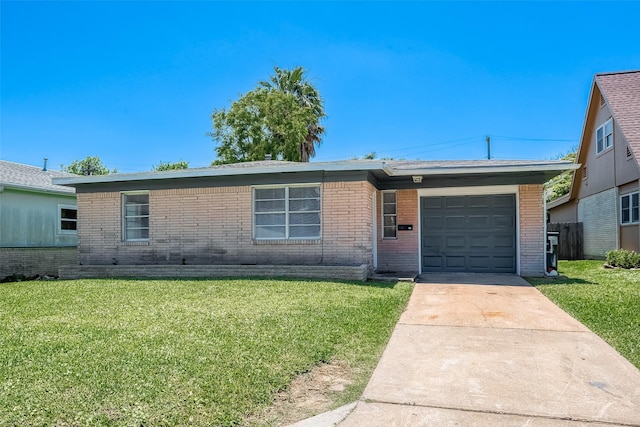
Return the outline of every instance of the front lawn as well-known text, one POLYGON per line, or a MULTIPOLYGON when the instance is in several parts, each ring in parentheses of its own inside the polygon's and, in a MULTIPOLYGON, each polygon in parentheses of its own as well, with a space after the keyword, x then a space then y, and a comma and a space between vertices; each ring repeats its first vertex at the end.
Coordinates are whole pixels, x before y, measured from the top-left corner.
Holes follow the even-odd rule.
POLYGON ((288 386, 294 377, 320 363, 336 359, 353 367, 357 377, 346 393, 348 399, 361 393, 413 288, 409 284, 357 283, 281 280, 108 280, 91 280, 8 283, 0 285, 0 426, 46 425, 239 425, 249 415, 271 404, 274 394, 288 386))
POLYGON ((546 279, 529 279, 533 284, 546 296, 605 340, 632 363, 640 369, 640 270, 603 269, 603 261, 560 261, 559 266, 559 273, 567 279, 552 280, 546 279))

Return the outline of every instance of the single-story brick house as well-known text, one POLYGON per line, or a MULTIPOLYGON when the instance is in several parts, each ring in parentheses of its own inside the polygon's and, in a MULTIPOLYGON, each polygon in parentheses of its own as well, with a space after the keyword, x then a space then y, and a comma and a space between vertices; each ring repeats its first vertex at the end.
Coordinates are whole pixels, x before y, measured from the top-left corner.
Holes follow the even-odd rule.
MULTIPOLYGON (((55 179, 56 184, 75 187, 78 200, 78 244, 80 265, 60 276, 167 274, 168 270, 144 269, 151 266, 178 266, 170 274, 179 274, 180 266, 271 266, 263 273, 275 275, 296 275, 307 275, 302 266, 333 266, 324 272, 338 271, 343 266, 357 267, 364 277, 374 271, 451 272, 488 272, 540 276, 545 272, 545 222, 542 184, 562 171, 577 167, 569 162, 551 161, 398 161, 354 160, 334 162, 304 163, 265 161, 184 170, 55 179)), ((184 274, 213 274, 212 270, 192 268, 184 274)), ((261 270, 249 269, 247 274, 258 274, 261 270)), ((228 268, 219 273, 234 271, 228 268)))

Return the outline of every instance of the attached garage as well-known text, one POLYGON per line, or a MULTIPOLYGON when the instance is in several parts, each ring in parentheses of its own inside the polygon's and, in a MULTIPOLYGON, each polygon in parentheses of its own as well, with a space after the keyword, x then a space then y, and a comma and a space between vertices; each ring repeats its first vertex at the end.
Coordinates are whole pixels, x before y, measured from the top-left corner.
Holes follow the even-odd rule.
POLYGON ((499 273, 517 273, 517 261, 516 198, 515 194, 492 194, 488 195, 437 196, 420 198, 422 272, 466 272, 499 273))

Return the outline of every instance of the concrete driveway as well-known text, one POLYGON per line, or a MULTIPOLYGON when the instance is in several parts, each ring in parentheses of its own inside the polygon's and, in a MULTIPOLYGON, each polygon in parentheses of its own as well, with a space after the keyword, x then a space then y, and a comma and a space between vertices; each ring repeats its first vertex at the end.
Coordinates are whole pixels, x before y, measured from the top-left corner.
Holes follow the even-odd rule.
POLYGON ((552 303, 524 280, 516 276, 451 274, 422 276, 424 282, 416 285, 407 309, 402 316, 362 397, 350 414, 340 423, 339 427, 372 426, 564 426, 640 426, 640 372, 601 339, 552 303))

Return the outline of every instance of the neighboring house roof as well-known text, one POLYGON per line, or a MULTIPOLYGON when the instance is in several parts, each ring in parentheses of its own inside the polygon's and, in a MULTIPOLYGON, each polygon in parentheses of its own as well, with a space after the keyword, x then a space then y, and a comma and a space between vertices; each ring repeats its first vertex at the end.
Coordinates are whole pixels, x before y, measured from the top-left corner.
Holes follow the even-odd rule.
POLYGON ((636 159, 640 159, 640 70, 624 72, 596 74, 594 79, 610 109, 614 118, 625 137, 636 159))
POLYGON ((108 183, 134 181, 162 180, 184 178, 221 177, 225 176, 291 173, 300 172, 334 172, 367 171, 380 178, 406 177, 414 175, 435 176, 449 176, 481 174, 527 174, 536 173, 542 179, 547 180, 563 171, 578 168, 573 163, 564 161, 494 160, 446 161, 392 161, 370 160, 353 160, 330 162, 304 162, 268 161, 249 162, 203 168, 197 168, 168 171, 105 175, 99 176, 77 176, 55 179, 55 184, 68 185, 78 185, 98 183, 108 183))
MULTIPOLYGON (((601 95, 608 105, 614 120, 621 130, 635 159, 640 159, 640 70, 630 71, 603 73, 599 73, 594 76, 584 120, 581 138, 575 162, 577 164, 584 163, 588 148, 590 139, 594 131, 591 124, 595 119, 601 95)), ((577 175, 574 173, 569 194, 549 204, 547 208, 552 209, 577 198, 579 186, 575 184, 577 175)))
POLYGON ((67 178, 77 176, 65 172, 48 170, 44 171, 39 167, 0 160, 0 187, 6 187, 29 191, 46 192, 70 195, 75 193, 76 189, 51 183, 53 178, 67 178))

